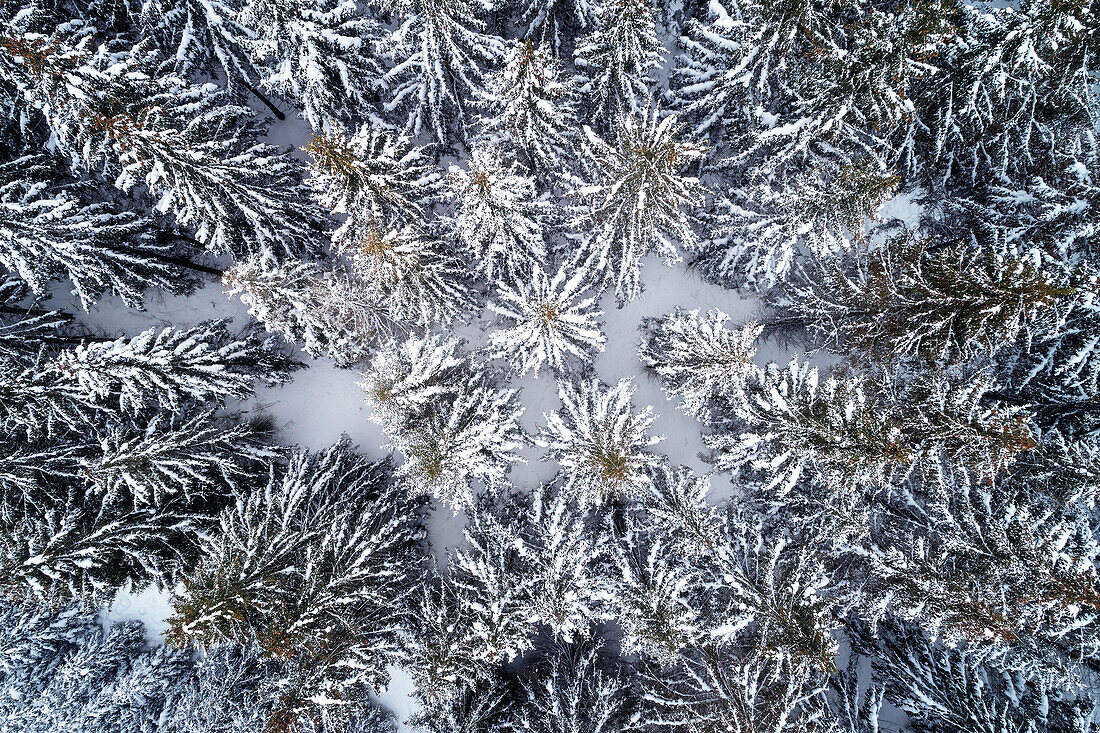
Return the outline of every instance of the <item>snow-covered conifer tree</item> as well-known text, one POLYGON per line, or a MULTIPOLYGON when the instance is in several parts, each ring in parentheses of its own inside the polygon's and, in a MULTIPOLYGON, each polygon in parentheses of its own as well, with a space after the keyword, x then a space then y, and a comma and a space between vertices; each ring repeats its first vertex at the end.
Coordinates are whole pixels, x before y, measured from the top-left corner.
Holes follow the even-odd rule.
POLYGON ((649 0, 602 0, 595 8, 596 23, 593 31, 582 39, 575 51, 575 64, 582 76, 579 91, 588 102, 586 118, 602 126, 612 126, 623 114, 637 114, 645 111, 656 71, 662 64, 663 46, 657 35, 655 11, 649 0))
POLYGON ((431 578, 419 591, 403 633, 404 661, 415 684, 416 695, 427 710, 434 711, 448 706, 463 694, 463 690, 473 687, 490 676, 487 662, 477 656, 479 646, 473 643, 474 623, 469 605, 459 603, 459 590, 450 578, 438 575, 431 578))
POLYGON ((566 642, 578 641, 589 634, 597 617, 596 606, 600 590, 598 557, 601 552, 597 539, 587 527, 584 508, 556 487, 543 486, 533 491, 523 526, 523 534, 531 591, 528 609, 537 622, 548 627, 556 640, 566 642))
POLYGON ((989 480, 1036 445, 1027 418, 1018 408, 991 404, 982 398, 994 385, 987 375, 976 374, 967 379, 950 380, 940 376, 924 378, 901 388, 889 374, 876 374, 874 379, 840 374, 820 380, 818 370, 793 360, 785 370, 771 363, 753 383, 747 383, 744 395, 735 408, 749 428, 738 428, 735 422, 707 439, 717 465, 729 469, 751 466, 766 472, 768 488, 786 494, 803 478, 819 477, 839 495, 855 489, 883 484, 905 477, 912 469, 946 466, 989 480))
POLYGON ((454 206, 453 226, 458 239, 475 264, 477 270, 491 281, 497 279, 526 279, 534 266, 545 259, 546 239, 552 207, 549 202, 539 196, 533 179, 523 174, 517 162, 506 162, 498 148, 475 148, 467 162, 467 169, 451 166, 447 182, 447 196, 454 206))
POLYGON ((840 263, 823 265, 815 271, 812 282, 791 287, 791 303, 784 310, 801 319, 831 347, 856 350, 868 355, 904 358, 918 356, 940 363, 959 362, 979 351, 990 355, 1013 343, 1021 333, 1036 327, 1042 316, 1054 316, 1054 306, 1073 292, 1027 260, 972 248, 967 242, 935 243, 903 235, 868 253, 849 270, 840 263))
POLYGON ((490 337, 491 353, 496 357, 507 358, 521 376, 532 370, 538 375, 544 365, 557 374, 564 374, 572 363, 589 364, 606 341, 597 321, 602 312, 596 309, 595 296, 588 290, 586 266, 582 262, 563 266, 551 277, 536 263, 529 278, 512 286, 499 282, 496 296, 489 307, 510 326, 492 333, 490 337))
POLYGON ((376 126, 364 125, 353 136, 338 127, 315 133, 305 147, 312 160, 310 184, 321 204, 334 213, 348 215, 347 228, 355 229, 370 226, 385 229, 423 223, 438 194, 441 177, 423 147, 413 146, 408 138, 376 126))
POLYGON ((1062 685, 1037 675, 1028 675, 970 648, 949 646, 927 640, 919 629, 898 623, 879 626, 875 640, 865 639, 858 644, 861 651, 872 653, 874 684, 881 686, 885 700, 903 711, 917 731, 951 730, 1010 729, 1018 727, 1083 733, 1091 727, 1094 707, 1092 701, 1061 694, 1062 685))
POLYGON ((353 233, 346 231, 338 243, 341 253, 350 261, 352 269, 367 290, 381 301, 390 317, 397 322, 411 322, 423 327, 433 324, 448 324, 455 320, 462 320, 476 303, 475 293, 471 293, 469 273, 456 257, 444 251, 438 242, 415 225, 385 232, 371 226, 353 233))
POLYGON ((0 358, 0 429, 7 434, 24 433, 29 436, 44 435, 51 436, 67 429, 85 426, 93 414, 103 409, 92 397, 76 385, 59 380, 56 371, 39 361, 20 361, 0 358))
POLYGON ((612 547, 612 568, 604 585, 606 600, 604 613, 622 627, 624 649, 665 664, 673 663, 681 651, 693 643, 703 630, 698 607, 692 601, 692 591, 698 581, 693 568, 670 542, 660 534, 645 533, 628 530, 612 547))
POLYGON ((254 381, 261 379, 272 385, 287 381, 294 364, 283 357, 274 341, 252 333, 236 339, 228 330, 226 321, 210 321, 189 329, 150 329, 132 338, 86 343, 61 353, 57 359, 57 371, 97 401, 112 400, 122 412, 135 412, 156 405, 177 413, 185 401, 221 402, 228 398, 244 399, 252 394, 254 381))
POLYGON ((154 583, 171 586, 192 558, 199 535, 206 529, 204 519, 180 505, 132 510, 106 505, 81 485, 69 483, 29 498, 7 496, 0 525, 0 565, 3 569, 3 590, 9 597, 48 602, 78 600, 88 605, 110 602, 119 588, 128 582, 139 588, 154 583))
POLYGON ((245 423, 233 425, 211 413, 199 413, 194 417, 183 420, 157 415, 138 428, 109 428, 98 436, 98 449, 80 458, 80 470, 89 488, 111 504, 141 508, 165 506, 176 497, 188 502, 198 498, 226 493, 240 485, 257 462, 270 460, 276 453, 263 443, 257 428, 245 423))
POLYGON ((524 410, 519 401, 517 391, 498 387, 482 375, 475 374, 458 381, 442 399, 432 400, 427 410, 392 435, 390 444, 402 452, 406 460, 400 465, 398 472, 409 491, 415 494, 433 494, 457 510, 473 502, 473 481, 493 489, 501 485, 510 466, 521 460, 517 452, 526 442, 519 420, 524 410))
POLYGON ((536 660, 522 682, 524 690, 522 702, 515 713, 515 726, 536 733, 618 733, 629 729, 639 703, 626 678, 594 641, 571 645, 562 645, 552 649, 546 657, 536 660))
POLYGON ((388 333, 390 326, 388 313, 378 297, 361 284, 352 282, 344 271, 311 262, 287 260, 281 262, 268 253, 253 256, 234 265, 222 276, 229 295, 239 294, 253 316, 269 331, 282 334, 288 341, 301 344, 304 350, 313 355, 327 354, 341 363, 353 363, 364 358, 370 345, 381 336, 388 333))
POLYGON ((473 632, 469 643, 473 646, 475 656, 488 664, 511 662, 530 651, 533 645, 536 619, 529 611, 533 579, 526 567, 527 561, 524 543, 517 538, 512 517, 506 516, 510 507, 496 507, 491 499, 470 504, 467 512, 469 519, 464 530, 466 546, 458 549, 449 557, 448 568, 458 593, 458 602, 467 609, 473 632), (504 513, 503 517, 494 516, 498 512, 504 513))
POLYGON ((401 451, 406 460, 397 470, 412 493, 431 493, 458 509, 472 502, 474 480, 490 487, 500 486, 509 467, 520 459, 517 452, 526 440, 518 421, 523 412, 516 390, 501 387, 492 373, 473 366, 468 358, 458 352, 459 342, 438 337, 419 339, 414 337, 400 344, 394 342, 376 354, 361 386, 384 428, 391 447, 401 451))
POLYGON ((688 467, 663 464, 653 474, 648 490, 640 497, 640 503, 645 509, 644 521, 650 530, 667 534, 682 551, 701 556, 714 552, 722 544, 720 534, 724 527, 717 509, 709 503, 710 479, 705 476, 697 476, 688 467))
POLYGON ((606 386, 597 379, 575 383, 559 382, 559 394, 563 407, 556 413, 546 415, 547 424, 542 431, 539 442, 549 449, 549 455, 561 465, 565 473, 567 490, 583 501, 596 502, 633 493, 649 484, 651 471, 659 462, 659 457, 647 450, 663 439, 659 436, 650 436, 649 429, 655 417, 650 406, 636 413, 632 405, 633 385, 630 379, 621 379, 616 385, 606 386))
POLYGON ((753 359, 755 352, 754 343, 764 327, 752 322, 738 329, 727 328, 728 316, 718 309, 702 314, 697 310, 686 311, 679 309, 667 316, 643 322, 644 339, 638 353, 642 363, 656 374, 669 398, 681 398, 680 408, 689 414, 706 419, 716 399, 728 398, 737 393, 745 379, 755 374, 753 359))
POLYGON ((704 217, 710 233, 702 254, 692 263, 710 278, 729 287, 749 286, 763 291, 788 278, 805 252, 821 260, 842 254, 864 237, 865 223, 897 190, 899 176, 872 163, 838 167, 822 165, 788 183, 763 183, 753 187, 732 189, 720 195, 704 217))
POLYGON ((240 0, 138 0, 127 4, 136 7, 141 31, 152 36, 171 61, 175 71, 185 77, 216 73, 220 74, 229 88, 233 89, 242 84, 246 86, 255 80, 256 72, 245 46, 253 34, 253 28, 242 22, 239 16, 240 0))
POLYGON ((342 698, 352 703, 387 680, 386 666, 393 662, 401 619, 422 576, 422 535, 417 502, 390 480, 388 463, 372 463, 355 452, 346 439, 318 454, 297 454, 283 473, 253 491, 222 515, 219 532, 206 541, 204 562, 187 577, 185 592, 177 600, 169 634, 171 641, 209 646, 224 641, 257 642, 265 655, 282 663, 275 716, 293 720, 319 713, 342 698))
POLYGON ((596 18, 596 3, 586 0, 524 0, 521 6, 521 19, 527 26, 523 37, 556 54, 561 52, 564 41, 571 36, 574 30, 585 31, 595 26, 596 18))
POLYGON ((485 114, 478 119, 482 127, 480 135, 488 145, 505 145, 522 152, 542 175, 561 175, 563 169, 573 169, 575 161, 570 159, 576 145, 572 139, 576 131, 576 93, 571 80, 565 78, 561 62, 549 52, 528 40, 510 47, 501 68, 489 76, 485 114))
POLYGON ((720 128, 737 129, 737 123, 764 109, 776 82, 772 75, 772 67, 782 60, 788 39, 759 22, 757 3, 717 0, 709 4, 707 17, 690 19, 680 40, 686 52, 676 57, 674 99, 681 116, 693 125, 695 134, 702 135, 720 128))
POLYGON ((409 720, 414 726, 429 733, 469 733, 475 731, 494 731, 503 729, 509 719, 509 712, 514 704, 515 695, 511 678, 499 667, 489 668, 475 683, 464 680, 452 682, 451 693, 441 702, 434 704, 424 704, 421 712, 409 720))
POLYGON ((108 201, 91 201, 75 196, 71 188, 51 185, 50 180, 65 179, 40 155, 25 155, 0 163, 0 263, 9 271, 18 274, 37 295, 45 294, 48 282, 55 277, 67 277, 85 309, 104 293, 116 294, 130 305, 140 305, 144 289, 154 286, 185 291, 190 282, 164 258, 168 252, 155 241, 151 220, 114 206, 108 201))
POLYGON ((822 723, 825 713, 827 683, 819 673, 786 659, 770 657, 765 650, 750 649, 746 654, 736 655, 721 647, 711 647, 683 656, 676 666, 653 664, 643 668, 641 685, 645 696, 655 711, 656 730, 671 732, 685 726, 723 725, 730 720, 740 721, 741 729, 793 733, 813 733, 822 723))
POLYGON ((140 730, 164 711, 170 690, 185 679, 191 671, 187 651, 163 647, 147 649, 146 632, 140 622, 133 621, 116 624, 105 630, 95 623, 79 628, 64 616, 80 612, 66 607, 53 621, 60 629, 53 632, 54 638, 67 642, 57 647, 49 660, 33 660, 20 657, 21 645, 39 640, 18 637, 35 634, 35 613, 22 609, 21 618, 9 619, 19 625, 12 634, 16 643, 4 650, 10 654, 5 677, 5 702, 20 702, 2 711, 6 723, 16 730, 71 730, 101 726, 105 729, 140 730))
POLYGON ((262 132, 249 109, 231 102, 231 98, 212 84, 196 85, 160 72, 158 55, 140 44, 126 53, 112 53, 104 46, 94 53, 60 34, 51 37, 9 30, 0 41, 0 73, 23 89, 31 108, 42 115, 52 132, 55 147, 85 169, 104 175, 125 193, 143 185, 155 199, 158 211, 173 213, 180 225, 195 229, 195 238, 218 253, 268 248, 285 252, 314 248, 320 226, 318 212, 302 201, 298 167, 284 152, 256 140, 262 132))
POLYGON ((641 290, 640 271, 643 257, 654 251, 670 265, 682 259, 677 247, 695 248, 697 239, 691 223, 690 210, 702 204, 704 189, 697 178, 684 174, 684 169, 704 156, 704 149, 699 145, 677 139, 682 127, 673 116, 663 116, 656 110, 641 116, 627 115, 618 119, 613 143, 606 142, 586 128, 587 153, 597 177, 595 185, 583 187, 577 193, 587 201, 587 210, 575 226, 585 234, 586 245, 605 281, 613 284, 620 304, 637 297, 641 290))
POLYGON ((331 121, 356 122, 368 117, 367 109, 380 85, 382 70, 370 49, 382 30, 350 0, 246 0, 239 15, 240 22, 251 30, 250 38, 245 42, 262 76, 261 82, 264 88, 297 103, 313 130, 323 130, 331 121))
POLYGON ((459 351, 460 341, 439 336, 420 339, 413 337, 400 342, 391 341, 375 353, 361 383, 366 399, 374 411, 374 418, 388 428, 397 429, 401 425, 413 421, 430 407, 431 400, 451 392, 460 379, 465 361, 459 351))
POLYGON ((169 701, 158 722, 160 731, 167 733, 207 733, 211 731, 224 731, 228 733, 245 733, 263 726, 267 720, 271 705, 264 688, 271 666, 259 657, 254 648, 226 645, 208 650, 200 661, 196 662, 192 673, 186 681, 169 689, 169 701))
POLYGON ((485 99, 483 66, 494 66, 503 56, 505 44, 502 39, 485 33, 486 23, 477 5, 469 0, 398 0, 392 4, 403 18, 400 27, 380 44, 392 65, 383 78, 392 92, 385 110, 406 115, 405 129, 416 136, 428 130, 441 143, 466 138, 470 104, 485 99))

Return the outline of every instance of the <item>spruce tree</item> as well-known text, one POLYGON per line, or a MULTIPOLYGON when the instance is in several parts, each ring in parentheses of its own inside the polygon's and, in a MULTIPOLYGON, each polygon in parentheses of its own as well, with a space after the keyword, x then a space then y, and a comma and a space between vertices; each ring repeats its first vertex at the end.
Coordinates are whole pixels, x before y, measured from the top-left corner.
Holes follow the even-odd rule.
POLYGON ((697 239, 691 223, 690 210, 702 204, 704 190, 698 178, 684 174, 684 169, 704 156, 702 146, 677 139, 682 128, 673 116, 662 116, 657 111, 644 113, 642 118, 630 115, 618 119, 613 142, 604 141, 585 128, 588 144, 586 151, 597 179, 595 184, 577 190, 587 208, 574 226, 585 233, 585 246, 594 258, 595 267, 607 284, 613 284, 620 305, 637 297, 641 290, 640 269, 644 257, 653 251, 670 265, 681 260, 679 247, 693 249, 697 239))
POLYGON ((333 120, 353 123, 368 118, 367 110, 379 89, 382 69, 373 55, 371 46, 380 36, 381 28, 352 3, 345 0, 245 0, 239 15, 240 22, 252 31, 249 38, 243 42, 257 65, 264 88, 297 104, 303 116, 314 130, 324 130, 333 120))
POLYGON ((539 196, 533 179, 523 174, 517 163, 506 161, 497 148, 480 148, 472 151, 465 170, 452 165, 447 182, 447 196, 455 208, 453 226, 456 236, 479 272, 488 280, 526 279, 534 266, 544 261, 546 256, 546 242, 552 209, 549 202, 539 196))
POLYGON ((629 379, 622 379, 617 384, 608 386, 593 378, 575 383, 559 382, 559 396, 563 407, 556 413, 544 415, 547 422, 538 439, 549 451, 549 455, 562 466, 566 477, 566 489, 582 501, 598 502, 631 494, 645 488, 650 482, 650 472, 660 459, 648 450, 663 438, 649 435, 649 429, 655 417, 650 407, 636 413, 632 405, 633 385, 629 379))
POLYGON ((536 263, 528 280, 511 286, 501 283, 489 308, 511 326, 493 332, 490 337, 491 352, 494 356, 507 358, 520 376, 533 369, 536 377, 545 365, 556 374, 564 374, 573 363, 588 365, 607 342, 596 321, 602 313, 596 309, 594 296, 590 293, 586 281, 585 263, 574 263, 562 267, 551 277, 536 263))
POLYGON ((470 103, 485 99, 484 67, 497 65, 504 52, 504 40, 486 33, 486 23, 476 5, 468 0, 402 0, 392 5, 404 19, 399 28, 381 44, 382 51, 391 60, 391 67, 382 78, 392 91, 385 109, 405 117, 404 128, 413 135, 428 131, 440 143, 466 139, 470 103))
POLYGON ((298 167, 284 152, 256 140, 263 131, 248 108, 232 103, 230 97, 213 85, 193 85, 180 78, 160 73, 157 53, 140 44, 125 52, 112 52, 105 46, 90 52, 85 38, 75 43, 60 32, 51 37, 21 32, 17 26, 0 38, 0 74, 23 91, 34 113, 40 114, 49 127, 57 148, 84 169, 109 175, 115 186, 128 193, 143 185, 155 199, 158 211, 171 212, 181 226, 193 228, 197 240, 216 252, 269 249, 289 252, 314 248, 320 225, 317 211, 301 202, 298 167))
POLYGON ((186 579, 186 591, 177 599, 168 639, 207 646, 226 641, 257 642, 264 655, 280 663, 273 721, 305 719, 344 698, 354 705, 388 679, 387 666, 394 663, 399 630, 423 571, 419 501, 412 499, 391 480, 388 462, 372 463, 356 453, 346 439, 318 454, 298 453, 286 468, 222 514, 219 531, 205 541, 204 560, 186 579))
POLYGON ((643 341, 638 353, 642 363, 656 374, 669 398, 681 398, 680 408, 689 414, 706 419, 718 401, 719 405, 739 391, 744 380, 755 372, 753 361, 755 354, 754 343, 764 328, 753 322, 735 330, 727 328, 728 316, 718 309, 702 314, 697 310, 687 311, 679 309, 667 316, 646 321, 642 323, 643 341))
POLYGON ((331 212, 349 216, 345 228, 353 231, 372 226, 382 230, 424 223, 439 192, 439 175, 425 148, 412 145, 408 137, 398 135, 379 127, 365 125, 352 136, 340 128, 314 132, 305 149, 312 159, 310 183, 319 202, 331 212))
POLYGON ((488 97, 483 115, 479 119, 481 129, 479 136, 490 146, 505 145, 522 153, 534 168, 544 176, 555 176, 574 167, 571 157, 575 150, 574 134, 577 123, 577 95, 573 83, 565 75, 560 60, 530 40, 509 47, 501 68, 488 77, 488 97))
POLYGON ((588 103, 587 119, 601 125, 612 125, 624 115, 645 113, 655 72, 662 64, 663 47, 657 36, 655 11, 649 0, 605 0, 595 6, 595 22, 593 31, 583 38, 576 48, 574 62, 581 75, 579 91, 588 103))

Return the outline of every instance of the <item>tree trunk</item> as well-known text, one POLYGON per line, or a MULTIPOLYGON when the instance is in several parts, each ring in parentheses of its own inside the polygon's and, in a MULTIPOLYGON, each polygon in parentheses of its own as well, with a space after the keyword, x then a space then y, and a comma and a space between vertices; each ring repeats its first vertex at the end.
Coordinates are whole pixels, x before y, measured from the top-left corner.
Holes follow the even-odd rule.
POLYGON ((63 311, 51 311, 29 308, 23 308, 0 304, 0 313, 17 315, 35 317, 53 315, 66 320, 71 320, 75 317, 71 314, 63 311))
POLYGON ((242 82, 245 87, 260 101, 281 121, 285 120, 285 114, 274 105, 273 102, 260 91, 246 82, 242 82))

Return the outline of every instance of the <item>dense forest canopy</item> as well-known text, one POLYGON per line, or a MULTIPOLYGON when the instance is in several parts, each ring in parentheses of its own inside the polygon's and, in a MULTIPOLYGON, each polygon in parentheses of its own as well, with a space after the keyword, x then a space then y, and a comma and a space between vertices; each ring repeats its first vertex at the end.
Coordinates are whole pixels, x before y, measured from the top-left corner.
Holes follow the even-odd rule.
POLYGON ((0 450, 0 731, 390 733, 401 726, 437 733, 873 733, 1086 733, 1100 726, 1100 306, 1097 71, 1100 9, 1089 0, 966 4, 953 0, 343 0, 10 0, 0 3, 0 450), (385 442, 362 451, 346 438, 320 451, 294 446, 250 404, 258 390, 306 379, 320 358, 354 371, 385 442), (217 281, 251 316, 117 333, 84 318, 99 302, 137 311, 165 292, 185 296, 217 281), (610 328, 614 312, 647 297, 647 279, 667 265, 726 290, 742 314, 690 304, 645 317, 638 332, 610 328), (597 371, 597 358, 628 349, 705 444, 705 472, 675 461, 681 436, 662 436, 633 376, 597 371), (166 633, 151 646, 139 623, 100 623, 118 593, 151 587, 172 598, 166 633), (399 670, 412 679, 417 715, 397 721, 376 702, 399 670), (434 510, 464 523, 463 541, 438 556, 428 524, 434 510), (518 481, 516 467, 535 454, 557 472, 547 483, 518 481), (532 409, 531 378, 557 393, 552 409, 532 409), (734 487, 714 497, 716 476, 734 487))

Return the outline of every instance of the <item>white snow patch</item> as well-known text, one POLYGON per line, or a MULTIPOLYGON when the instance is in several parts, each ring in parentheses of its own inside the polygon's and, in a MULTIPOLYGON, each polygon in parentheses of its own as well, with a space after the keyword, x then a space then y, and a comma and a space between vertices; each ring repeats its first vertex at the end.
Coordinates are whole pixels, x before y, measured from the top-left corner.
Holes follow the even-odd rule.
POLYGON ((415 699, 415 684, 409 673, 400 667, 390 666, 386 668, 390 676, 390 684, 385 689, 375 696, 375 701, 394 714, 397 722, 397 729, 399 733, 417 730, 408 724, 410 718, 420 712, 420 708, 415 699))
POLYGON ((137 620, 144 624, 148 644, 155 646, 164 642, 164 635, 168 629, 167 620, 172 612, 173 593, 150 586, 135 593, 129 586, 121 589, 110 606, 101 612, 101 621, 105 628, 124 621, 137 620))

